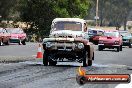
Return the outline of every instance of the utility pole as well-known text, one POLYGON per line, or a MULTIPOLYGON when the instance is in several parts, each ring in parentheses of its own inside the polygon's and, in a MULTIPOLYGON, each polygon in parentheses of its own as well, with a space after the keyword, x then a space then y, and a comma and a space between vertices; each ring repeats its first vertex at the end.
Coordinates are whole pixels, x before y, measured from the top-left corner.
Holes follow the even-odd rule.
POLYGON ((96 23, 96 28, 98 25, 98 18, 99 20, 98 11, 98 6, 99 0, 97 0, 96 5, 96 17, 95 15, 96 23))

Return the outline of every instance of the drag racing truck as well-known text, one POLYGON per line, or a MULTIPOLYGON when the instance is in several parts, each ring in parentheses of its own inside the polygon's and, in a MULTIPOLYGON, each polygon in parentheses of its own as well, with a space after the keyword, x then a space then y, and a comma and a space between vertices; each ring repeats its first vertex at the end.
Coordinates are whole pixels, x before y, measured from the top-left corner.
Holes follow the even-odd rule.
POLYGON ((92 60, 94 60, 94 51, 93 44, 89 42, 88 35, 87 26, 85 20, 78 18, 55 18, 52 22, 49 38, 44 38, 43 41, 43 47, 44 51, 43 58, 43 63, 45 66, 50 65, 54 66, 58 63, 56 62, 62 62, 66 61, 71 62, 75 61, 76 62, 83 63, 83 66, 91 66, 92 64, 92 60))

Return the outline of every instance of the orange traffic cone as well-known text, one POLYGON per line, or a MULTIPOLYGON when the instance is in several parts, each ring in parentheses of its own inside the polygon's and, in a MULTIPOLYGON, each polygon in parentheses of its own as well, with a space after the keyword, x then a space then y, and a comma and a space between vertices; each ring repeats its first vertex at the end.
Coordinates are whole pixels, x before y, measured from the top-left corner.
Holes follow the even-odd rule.
POLYGON ((41 48, 41 44, 39 44, 38 50, 36 58, 43 58, 42 49, 41 48))

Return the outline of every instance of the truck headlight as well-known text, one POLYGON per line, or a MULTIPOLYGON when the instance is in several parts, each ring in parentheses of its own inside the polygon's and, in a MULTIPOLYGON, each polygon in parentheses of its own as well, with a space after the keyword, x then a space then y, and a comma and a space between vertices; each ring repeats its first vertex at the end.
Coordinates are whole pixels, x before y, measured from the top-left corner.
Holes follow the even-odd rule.
POLYGON ((47 42, 46 45, 46 47, 50 48, 52 46, 51 42, 47 42))
POLYGON ((80 49, 84 48, 84 44, 83 43, 79 43, 78 46, 79 50, 80 49))

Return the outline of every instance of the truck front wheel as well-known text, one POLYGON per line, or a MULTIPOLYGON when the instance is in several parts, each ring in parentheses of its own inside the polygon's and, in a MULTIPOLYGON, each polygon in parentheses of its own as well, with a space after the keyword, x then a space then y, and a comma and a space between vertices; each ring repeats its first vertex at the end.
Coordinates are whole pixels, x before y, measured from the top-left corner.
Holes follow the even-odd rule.
POLYGON ((54 61, 50 60, 49 63, 50 66, 56 66, 57 62, 58 61, 54 61))
POLYGON ((44 66, 47 66, 48 64, 48 55, 47 51, 44 51, 43 58, 43 62, 44 66))
POLYGON ((83 67, 86 67, 88 63, 87 60, 88 62, 88 55, 87 51, 84 51, 83 62, 83 67))

